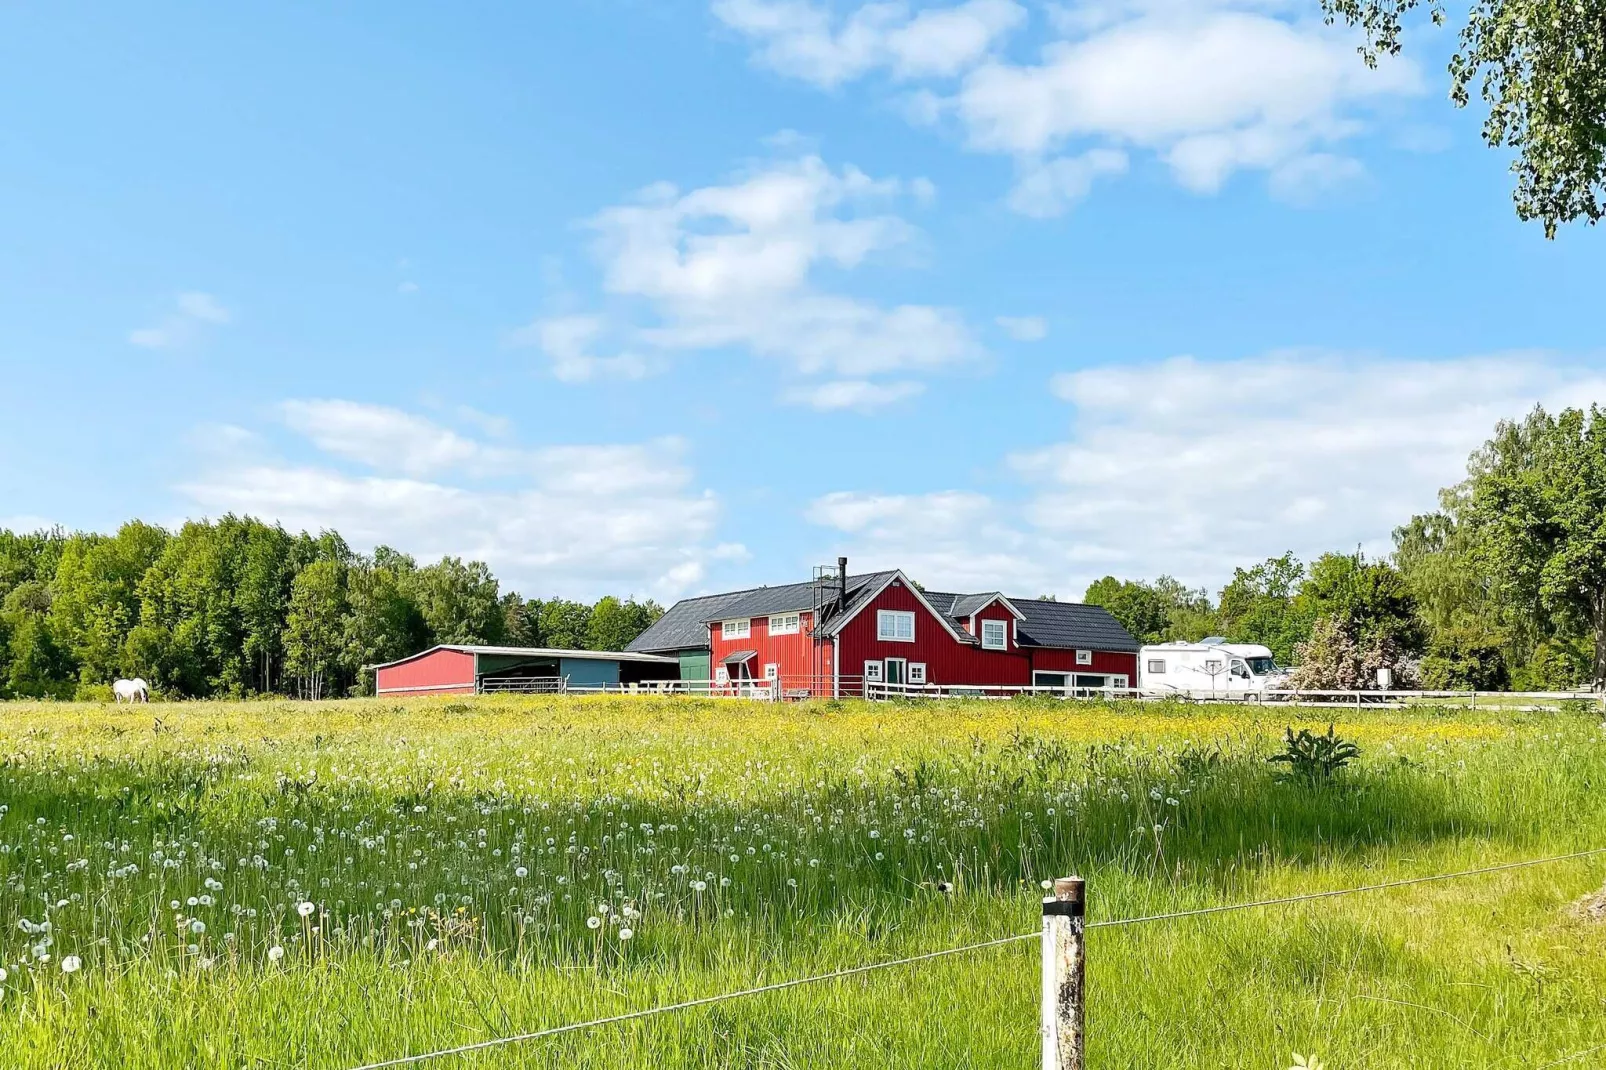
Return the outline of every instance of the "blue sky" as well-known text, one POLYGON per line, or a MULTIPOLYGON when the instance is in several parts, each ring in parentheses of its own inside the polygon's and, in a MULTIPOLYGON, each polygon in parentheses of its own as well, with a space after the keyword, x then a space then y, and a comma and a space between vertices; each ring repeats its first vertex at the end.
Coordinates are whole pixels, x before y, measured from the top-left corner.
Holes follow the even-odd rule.
POLYGON ((164 524, 236 510, 411 551, 481 557, 524 593, 675 595, 794 578, 844 552, 860 567, 900 565, 931 585, 1071 595, 1105 572, 1218 586, 1236 565, 1290 549, 1386 548, 1391 527, 1432 504, 1496 421, 1531 407, 1606 399, 1600 331, 1601 233, 1575 226, 1551 243, 1512 215, 1506 157, 1478 141, 1479 113, 1446 102, 1447 33, 1416 32, 1404 60, 1367 72, 1345 33, 1321 26, 1313 0, 892 3, 760 0, 671 3, 597 0, 575 5, 275 5, 11 6, 0 22, 0 523, 109 529, 133 515, 164 524))

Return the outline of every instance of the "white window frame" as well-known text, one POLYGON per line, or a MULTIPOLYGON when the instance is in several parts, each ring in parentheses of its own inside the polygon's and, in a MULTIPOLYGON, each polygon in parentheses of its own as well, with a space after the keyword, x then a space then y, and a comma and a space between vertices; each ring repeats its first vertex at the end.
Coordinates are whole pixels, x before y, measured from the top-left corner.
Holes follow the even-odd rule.
POLYGON ((727 667, 721 665, 716 668, 715 673, 715 684, 719 686, 728 686, 730 682, 730 675, 727 667))
POLYGON ((1007 650, 1009 646, 1009 636, 1008 621, 984 619, 980 621, 981 645, 983 649, 994 650, 1007 650), (989 630, 994 631, 997 637, 997 641, 989 641, 989 630))
POLYGON ((911 611, 887 610, 877 610, 877 637, 879 641, 915 643, 915 614, 911 611), (898 625, 907 620, 908 635, 898 635, 898 625))
POLYGON ((1128 675, 1123 674, 1114 674, 1110 677, 1111 683, 1111 687, 1118 690, 1125 690, 1130 687, 1128 675))
POLYGON ((1166 660, 1162 658, 1160 659, 1148 659, 1146 669, 1148 673, 1162 675, 1167 673, 1166 660))
POLYGON ((908 662, 906 658, 884 658, 884 664, 886 668, 884 672, 883 681, 890 683, 891 674, 890 669, 891 664, 895 662, 902 666, 901 681, 897 686, 907 686, 909 682, 908 679, 908 662))
POLYGON ((776 663, 766 663, 764 666, 764 679, 771 681, 777 680, 779 676, 779 665, 776 663))
POLYGON ((909 685, 926 685, 926 663, 916 662, 906 662, 906 668, 909 685))
POLYGON ((1089 666, 1093 664, 1092 650, 1076 650, 1075 655, 1075 664, 1079 666, 1089 666))
POLYGON ((768 633, 773 636, 798 634, 801 629, 801 617, 799 613, 771 615, 768 620, 768 633))
POLYGON ((732 619, 721 622, 721 637, 726 640, 751 638, 751 618, 744 619, 732 619))
POLYGON ((865 661, 864 670, 864 679, 866 683, 879 683, 883 681, 883 663, 878 660, 865 661))

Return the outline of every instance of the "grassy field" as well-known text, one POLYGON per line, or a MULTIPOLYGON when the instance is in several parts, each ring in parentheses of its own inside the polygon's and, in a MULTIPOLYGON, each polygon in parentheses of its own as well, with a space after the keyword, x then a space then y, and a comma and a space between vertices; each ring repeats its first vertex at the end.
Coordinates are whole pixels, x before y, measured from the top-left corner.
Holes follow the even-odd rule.
MULTIPOLYGON (((0 1064, 9 1067, 342 1067, 1036 929, 1041 880, 1075 871, 1088 877, 1093 920, 1390 880, 1606 845, 1606 731, 1597 715, 1333 710, 1363 756, 1330 783, 1283 783, 1269 763, 1292 711, 1039 701, 798 705, 619 697, 305 704, 0 705, 0 1064)), ((1606 1041, 1606 925, 1572 909, 1606 880, 1606 855, 1595 858, 1345 898, 1090 933, 1090 1066, 1286 1069, 1294 1052, 1317 1054, 1328 1068, 1596 1066, 1606 1053, 1554 1063, 1606 1041)), ((1037 944, 1029 942, 425 1065, 447 1067, 1023 1067, 1036 1065, 1037 944)))

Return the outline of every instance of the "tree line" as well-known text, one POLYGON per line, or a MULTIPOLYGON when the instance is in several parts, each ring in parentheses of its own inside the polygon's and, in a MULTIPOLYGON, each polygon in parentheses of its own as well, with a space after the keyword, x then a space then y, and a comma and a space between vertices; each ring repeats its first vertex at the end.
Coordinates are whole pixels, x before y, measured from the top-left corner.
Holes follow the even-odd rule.
POLYGON ((368 555, 353 551, 336 532, 295 534, 253 518, 228 515, 218 520, 188 522, 176 532, 135 520, 111 535, 55 529, 24 534, 0 529, 0 697, 104 697, 111 680, 141 676, 161 693, 189 698, 278 694, 319 697, 364 693, 373 687, 363 667, 399 658, 439 643, 501 644, 572 649, 622 649, 664 612, 655 602, 607 596, 591 605, 559 598, 529 599, 501 589, 486 564, 447 556, 428 566, 385 546, 368 555))
POLYGON ((1523 420, 1500 422, 1493 437, 1470 457, 1466 479, 1440 492, 1438 509, 1412 518, 1393 532, 1394 551, 1384 560, 1369 560, 1360 553, 1327 553, 1306 565, 1289 553, 1237 571, 1215 600, 1167 576, 1148 582, 1104 578, 1089 586, 1084 599, 1105 607, 1145 643, 1200 639, 1212 634, 1269 647, 1281 664, 1293 665, 1295 686, 1343 689, 1377 687, 1377 669, 1389 669, 1396 687, 1422 686, 1429 689, 1536 690, 1606 686, 1606 412, 1594 406, 1551 414, 1538 407, 1523 420))

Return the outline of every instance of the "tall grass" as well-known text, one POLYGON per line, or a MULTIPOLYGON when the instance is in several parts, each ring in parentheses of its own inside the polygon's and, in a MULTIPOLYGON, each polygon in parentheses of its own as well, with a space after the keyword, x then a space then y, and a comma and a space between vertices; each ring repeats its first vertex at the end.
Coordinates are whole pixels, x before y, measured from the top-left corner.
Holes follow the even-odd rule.
MULTIPOLYGON (((1254 711, 1042 702, 779 706, 655 698, 493 699, 471 701, 0 707, 0 1049, 8 1066, 340 1066, 1034 929, 1040 881, 1072 870, 1090 877, 1093 916, 1116 917, 1458 868, 1606 844, 1606 734, 1593 718, 1435 710, 1350 714, 1338 731, 1361 742, 1362 761, 1328 784, 1281 783, 1267 763, 1285 724, 1254 711)), ((1329 1066, 1533 1065, 1606 1040, 1606 937, 1563 908, 1602 880, 1606 862, 1579 862, 1357 898, 1094 934, 1091 975, 1094 1066, 1286 1066, 1290 1052, 1317 1049, 1329 1066)), ((462 1060, 474 1066, 1021 1066, 1032 1062, 1036 976, 1030 943, 462 1060)))

